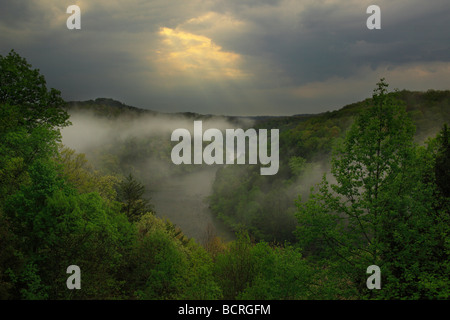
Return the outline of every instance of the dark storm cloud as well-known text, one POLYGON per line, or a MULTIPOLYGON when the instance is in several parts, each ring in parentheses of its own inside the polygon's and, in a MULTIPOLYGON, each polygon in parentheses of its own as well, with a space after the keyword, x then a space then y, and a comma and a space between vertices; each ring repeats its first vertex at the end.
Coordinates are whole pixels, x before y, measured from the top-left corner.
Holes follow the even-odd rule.
POLYGON ((0 2, 0 54, 5 55, 12 47, 44 74, 50 86, 60 89, 67 100, 91 99, 102 96, 111 97, 132 105, 170 112, 177 111, 191 111, 216 114, 287 114, 319 112, 341 106, 369 96, 377 80, 383 75, 395 87, 417 90, 448 88, 450 72, 450 40, 448 35, 450 14, 448 0, 377 1, 381 11, 381 30, 367 30, 366 25, 366 8, 373 3, 369 1, 315 1, 273 0, 145 1, 134 0, 126 1, 19 1, 0 2), (69 31, 65 25, 68 15, 65 11, 70 4, 78 4, 82 11, 82 30, 69 31))
MULTIPOLYGON (((429 1, 426 5, 421 1, 384 1, 382 6, 382 29, 373 32, 365 27, 368 16, 365 12, 368 5, 361 1, 312 2, 287 22, 278 21, 278 28, 274 23, 278 17, 270 17, 270 9, 266 15, 251 13, 258 10, 245 9, 245 3, 240 5, 233 1, 227 9, 233 10, 237 17, 254 22, 257 27, 244 37, 243 41, 231 46, 237 51, 256 55, 261 52, 273 58, 287 72, 294 82, 300 84, 311 81, 322 80, 334 75, 348 76, 354 73, 357 68, 368 65, 374 68, 386 63, 397 65, 414 62, 437 61, 450 61, 450 38, 445 30, 449 30, 450 6, 446 0, 429 1), (249 43, 244 40, 249 37, 253 38, 249 43)), ((282 19, 286 16, 280 15, 277 19, 282 19)))

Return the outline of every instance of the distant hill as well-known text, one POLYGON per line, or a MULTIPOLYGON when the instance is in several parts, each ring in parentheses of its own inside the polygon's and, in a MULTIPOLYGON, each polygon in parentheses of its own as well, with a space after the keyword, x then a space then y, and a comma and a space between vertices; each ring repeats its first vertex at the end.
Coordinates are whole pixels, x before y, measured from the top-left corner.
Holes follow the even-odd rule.
POLYGON ((107 98, 98 98, 94 100, 80 101, 72 101, 68 102, 67 108, 69 112, 80 111, 89 111, 93 113, 98 116, 104 116, 110 118, 117 117, 126 114, 128 115, 133 114, 142 114, 142 113, 155 115, 160 113, 151 110, 143 109, 127 105, 119 101, 113 99, 107 98))
POLYGON ((197 119, 201 118, 222 117, 229 119, 248 119, 256 121, 263 121, 273 119, 279 119, 288 117, 301 118, 306 118, 316 116, 316 114, 297 114, 290 116, 273 116, 269 115, 259 116, 243 116, 223 115, 201 114, 187 111, 185 112, 168 113, 135 107, 110 98, 96 98, 95 100, 75 101, 69 101, 67 107, 69 111, 89 111, 94 112, 97 116, 116 117, 125 114, 139 114, 146 113, 144 114, 181 116, 189 118, 193 118, 197 119))
MULTIPOLYGON (((437 90, 429 90, 425 92, 403 90, 391 93, 401 101, 405 103, 407 112, 409 113, 416 126, 416 138, 419 142, 428 137, 437 133, 444 123, 450 124, 450 90, 439 91, 437 90)), ((332 124, 340 129, 341 132, 345 132, 346 128, 350 125, 352 118, 371 102, 371 97, 367 99, 344 106, 337 110, 324 112, 317 114, 304 114, 282 117, 262 118, 258 123, 258 127, 277 128, 283 131, 289 130, 293 130, 297 133, 308 128, 307 130, 313 131, 312 135, 322 126, 320 132, 324 130, 323 126, 328 127, 332 124)))
MULTIPOLYGON (((370 98, 344 106, 337 110, 314 114, 297 114, 290 116, 243 116, 221 115, 202 114, 191 112, 166 113, 130 106, 118 101, 108 98, 98 98, 94 100, 80 101, 69 101, 67 108, 69 113, 79 111, 88 111, 97 116, 110 118, 125 117, 138 117, 144 114, 149 115, 166 115, 172 117, 176 117, 189 118, 195 120, 204 120, 214 118, 220 118, 237 123, 243 120, 251 120, 257 127, 278 128, 283 130, 288 129, 292 129, 301 123, 305 122, 310 123, 325 122, 339 119, 348 124, 348 119, 353 117, 366 105, 370 102, 370 98)), ((450 123, 450 90, 441 91, 437 90, 429 90, 425 92, 403 90, 393 93, 406 104, 407 111, 409 112, 417 127, 417 136, 422 138, 436 132, 437 128, 441 127, 443 123, 450 123)))
POLYGON ((267 119, 267 117, 247 117, 229 116, 221 115, 201 114, 193 112, 187 112, 168 113, 139 108, 127 105, 119 101, 108 98, 98 98, 94 100, 78 101, 69 101, 67 104, 67 110, 69 113, 82 112, 89 112, 98 117, 113 118, 125 118, 130 118, 139 117, 143 115, 164 116, 170 117, 171 119, 184 118, 195 120, 224 119, 236 124, 248 123, 248 120, 267 119))

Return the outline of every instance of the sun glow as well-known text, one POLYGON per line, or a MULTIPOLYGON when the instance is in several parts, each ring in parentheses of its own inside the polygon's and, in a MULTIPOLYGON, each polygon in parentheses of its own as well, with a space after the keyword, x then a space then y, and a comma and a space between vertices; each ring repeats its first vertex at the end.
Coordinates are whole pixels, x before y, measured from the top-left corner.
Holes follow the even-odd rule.
POLYGON ((208 37, 187 32, 182 30, 164 27, 160 29, 159 34, 162 38, 161 43, 161 47, 158 51, 158 65, 164 68, 164 73, 174 75, 183 73, 206 79, 217 78, 242 78, 247 75, 239 68, 242 62, 242 58, 238 53, 224 51, 221 46, 217 45, 208 37))

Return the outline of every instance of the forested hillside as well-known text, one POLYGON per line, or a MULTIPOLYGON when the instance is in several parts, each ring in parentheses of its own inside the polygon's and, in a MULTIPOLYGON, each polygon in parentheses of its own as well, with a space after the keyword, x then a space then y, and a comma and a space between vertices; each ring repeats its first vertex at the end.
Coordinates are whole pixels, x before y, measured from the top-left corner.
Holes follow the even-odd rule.
MULTIPOLYGON (((324 173, 330 171, 330 158, 333 147, 342 142, 355 117, 373 104, 372 98, 343 107, 338 110, 316 115, 307 115, 266 119, 256 123, 255 128, 280 128, 280 170, 275 176, 261 176, 256 166, 229 166, 219 169, 213 188, 213 194, 210 200, 212 210, 235 230, 242 228, 249 230, 254 237, 259 240, 282 242, 287 241, 296 242, 293 232, 296 227, 295 210, 295 200, 299 194, 304 198, 308 197, 310 189, 313 185, 320 182, 324 173)), ((391 98, 397 98, 399 104, 404 104, 408 115, 413 121, 415 128, 414 140, 422 145, 427 138, 435 136, 445 123, 450 123, 450 91, 442 91, 412 92, 404 90, 387 94, 391 98)))
POLYGON ((376 86, 372 98, 325 114, 285 117, 243 118, 208 116, 187 113, 167 115, 132 107, 107 99, 66 104, 57 90, 47 88, 45 78, 22 57, 13 51, 0 58, 0 299, 446 299, 450 298, 449 221, 450 191, 450 144, 448 131, 450 100, 450 91, 389 92, 383 79, 376 86), (236 231, 236 240, 227 243, 212 233, 201 242, 185 236, 180 228, 156 215, 146 190, 157 188, 163 182, 194 170, 201 170, 201 166, 175 166, 170 159, 170 133, 174 128, 191 126, 194 119, 201 119, 213 127, 280 128, 280 170, 275 176, 260 176, 258 165, 219 166, 209 202, 212 211, 236 231), (382 290, 368 290, 366 269, 370 264, 381 267, 382 290), (80 266, 82 281, 81 289, 69 290, 66 285, 67 266, 80 266), (62 131, 76 149, 62 145, 62 131))

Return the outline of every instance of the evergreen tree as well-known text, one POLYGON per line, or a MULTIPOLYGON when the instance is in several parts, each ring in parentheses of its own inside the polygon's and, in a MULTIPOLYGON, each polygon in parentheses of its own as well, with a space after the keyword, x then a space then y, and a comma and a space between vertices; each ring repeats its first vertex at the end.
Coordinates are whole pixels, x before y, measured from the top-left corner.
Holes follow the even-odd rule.
POLYGON ((123 180, 119 183, 117 193, 118 201, 122 203, 122 211, 126 214, 130 221, 137 221, 145 213, 153 211, 153 209, 148 200, 144 198, 145 186, 139 182, 135 180, 131 173, 123 180))

